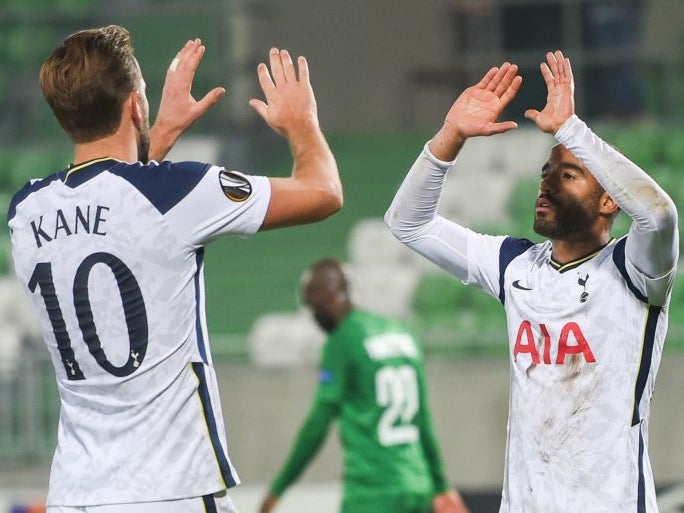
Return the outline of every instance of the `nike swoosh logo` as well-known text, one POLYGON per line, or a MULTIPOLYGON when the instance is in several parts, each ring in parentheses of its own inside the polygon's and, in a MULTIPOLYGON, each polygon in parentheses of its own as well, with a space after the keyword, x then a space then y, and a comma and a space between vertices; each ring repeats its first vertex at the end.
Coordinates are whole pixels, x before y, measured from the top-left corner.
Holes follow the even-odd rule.
POLYGON ((530 291, 532 289, 520 284, 520 280, 516 280, 511 284, 516 288, 522 290, 530 291))

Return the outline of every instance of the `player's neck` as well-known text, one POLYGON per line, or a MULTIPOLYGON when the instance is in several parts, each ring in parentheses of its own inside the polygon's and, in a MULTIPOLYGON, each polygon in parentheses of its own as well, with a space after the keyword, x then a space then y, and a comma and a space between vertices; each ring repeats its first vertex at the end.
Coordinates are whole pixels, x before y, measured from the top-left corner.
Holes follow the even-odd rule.
POLYGON ((136 139, 118 131, 114 134, 88 143, 80 143, 75 145, 73 164, 77 164, 99 158, 108 157, 127 162, 138 162, 138 149, 136 139))
POLYGON ((552 258, 559 263, 564 264, 578 260, 588 255, 606 245, 610 240, 610 233, 606 232, 598 236, 584 239, 580 241, 556 240, 552 240, 552 258))

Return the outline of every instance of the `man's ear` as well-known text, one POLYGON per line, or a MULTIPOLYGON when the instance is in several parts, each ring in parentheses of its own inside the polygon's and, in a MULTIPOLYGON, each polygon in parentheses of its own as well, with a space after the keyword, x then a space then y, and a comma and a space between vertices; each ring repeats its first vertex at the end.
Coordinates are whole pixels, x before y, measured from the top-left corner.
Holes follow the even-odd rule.
POLYGON ((136 91, 132 91, 125 103, 125 107, 128 111, 128 112, 136 127, 140 128, 143 123, 143 111, 141 103, 140 94, 136 91))
POLYGON ((599 213, 612 216, 618 213, 619 207, 615 201, 608 193, 604 191, 601 195, 599 206, 599 213))

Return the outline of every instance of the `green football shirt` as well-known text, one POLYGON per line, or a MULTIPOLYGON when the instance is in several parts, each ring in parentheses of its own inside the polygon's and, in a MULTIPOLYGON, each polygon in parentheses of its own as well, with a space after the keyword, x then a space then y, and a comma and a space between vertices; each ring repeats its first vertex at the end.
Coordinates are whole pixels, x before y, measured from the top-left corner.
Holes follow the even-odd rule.
POLYGON ((344 499, 412 493, 421 494, 439 493, 448 489, 427 403, 422 350, 412 335, 397 323, 388 318, 358 310, 350 313, 330 336, 323 347, 318 386, 314 404, 285 465, 271 487, 271 492, 279 496, 297 477, 319 448, 333 419, 338 419, 344 458, 344 499))

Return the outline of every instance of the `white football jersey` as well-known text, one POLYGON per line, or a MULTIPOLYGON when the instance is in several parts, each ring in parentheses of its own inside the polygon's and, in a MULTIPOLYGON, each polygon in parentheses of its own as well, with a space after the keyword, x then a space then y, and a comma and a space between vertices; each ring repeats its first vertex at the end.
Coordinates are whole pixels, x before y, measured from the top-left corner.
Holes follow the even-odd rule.
POLYGON ((534 244, 529 241, 507 237, 480 235, 468 230, 468 282, 479 286, 502 302, 506 310, 510 350, 511 374, 507 453, 501 513, 589 512, 594 513, 635 512, 644 513, 657 511, 653 477, 648 455, 648 425, 650 402, 667 326, 667 306, 651 306, 648 295, 668 297, 672 276, 649 281, 625 261, 625 238, 610 243, 596 252, 574 262, 559 266, 551 257, 551 242, 534 244))
POLYGON ((15 271, 26 289, 38 316, 55 368, 61 404, 57 449, 53 460, 47 505, 77 506, 166 500, 207 495, 235 485, 240 481, 230 461, 215 374, 210 354, 205 316, 203 274, 203 244, 222 233, 251 234, 261 228, 271 195, 268 178, 244 175, 207 164, 193 162, 132 164, 101 158, 27 184, 12 200, 8 215, 15 271))

